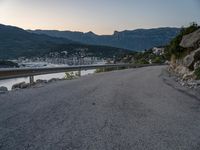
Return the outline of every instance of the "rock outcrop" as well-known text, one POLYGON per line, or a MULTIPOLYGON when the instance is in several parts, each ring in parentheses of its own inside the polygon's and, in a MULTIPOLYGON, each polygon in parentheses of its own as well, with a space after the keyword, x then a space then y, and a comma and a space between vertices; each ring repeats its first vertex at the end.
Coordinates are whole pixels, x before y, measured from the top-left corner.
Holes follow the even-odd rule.
POLYGON ((183 65, 188 68, 192 71, 198 68, 199 67, 199 63, 198 63, 200 60, 200 29, 199 29, 194 32, 184 36, 183 37, 181 42, 180 45, 181 46, 189 50, 190 54, 187 55, 183 60, 183 65))
POLYGON ((183 63, 184 66, 190 69, 193 69, 194 61, 194 56, 195 55, 192 54, 188 55, 184 58, 183 63))
POLYGON ((183 59, 179 59, 174 63, 172 62, 170 67, 169 70, 173 72, 177 75, 179 79, 178 82, 182 85, 191 88, 195 88, 200 87, 200 83, 198 75, 195 73, 198 68, 199 70, 200 66, 200 29, 199 29, 194 32, 187 35, 183 36, 181 43, 179 45, 187 50, 188 55, 186 55, 183 59))
POLYGON ((20 83, 14 84, 12 87, 12 89, 22 89, 27 88, 31 85, 29 83, 21 82, 20 83))
POLYGON ((194 58, 195 62, 200 61, 200 48, 199 48, 193 52, 194 56, 194 58))
POLYGON ((190 52, 192 53, 188 55, 184 58, 183 63, 184 66, 190 68, 188 69, 194 70, 194 66, 196 62, 200 61, 200 48, 198 48, 198 49, 192 52, 190 52))
POLYGON ((200 61, 197 61, 194 65, 194 70, 198 69, 199 67, 200 69, 200 61))
POLYGON ((60 80, 62 79, 57 78, 53 78, 47 81, 50 82, 55 82, 60 80))
POLYGON ((0 94, 3 93, 7 92, 8 91, 7 87, 1 86, 0 89, 0 94))
POLYGON ((48 81, 46 80, 38 79, 37 81, 36 79, 36 84, 41 84, 48 83, 48 81))
POLYGON ((194 32, 187 35, 183 36, 182 40, 180 44, 181 47, 185 48, 189 48, 198 49, 196 48, 200 47, 200 29, 198 29, 198 30, 194 32))

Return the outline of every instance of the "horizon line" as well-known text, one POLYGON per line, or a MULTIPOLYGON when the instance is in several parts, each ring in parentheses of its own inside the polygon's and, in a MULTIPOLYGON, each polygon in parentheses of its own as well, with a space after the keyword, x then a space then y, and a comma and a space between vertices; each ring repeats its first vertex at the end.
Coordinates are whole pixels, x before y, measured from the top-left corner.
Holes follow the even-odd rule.
POLYGON ((86 31, 74 30, 70 30, 54 29, 47 29, 39 28, 35 28, 29 29, 31 28, 20 27, 16 25, 8 24, 0 23, 2 25, 14 27, 20 28, 26 31, 30 30, 31 31, 35 31, 39 30, 44 31, 52 31, 67 32, 78 32, 86 34, 86 33, 90 33, 90 32, 96 35, 101 36, 105 36, 114 35, 115 32, 121 32, 128 31, 143 30, 157 29, 162 28, 177 28, 188 27, 186 26, 180 26, 182 27, 174 26, 160 26, 154 27, 144 28, 146 27, 142 28, 135 28, 131 29, 117 30, 113 30, 111 34, 99 34, 90 30, 91 31, 86 31))

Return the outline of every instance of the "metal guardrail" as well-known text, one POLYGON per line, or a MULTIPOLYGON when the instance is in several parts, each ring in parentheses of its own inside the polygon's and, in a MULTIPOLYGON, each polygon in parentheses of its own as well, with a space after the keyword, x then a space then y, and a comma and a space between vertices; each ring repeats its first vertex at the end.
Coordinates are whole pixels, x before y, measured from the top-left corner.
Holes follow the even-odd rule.
POLYGON ((114 68, 119 69, 120 67, 129 68, 145 67, 150 66, 161 65, 159 64, 151 64, 145 65, 127 64, 108 64, 104 65, 93 65, 75 66, 63 67, 45 68, 28 68, 10 69, 4 69, 0 70, 0 80, 2 80, 14 78, 26 77, 30 77, 30 83, 33 83, 34 81, 34 76, 39 75, 49 74, 65 72, 74 71, 79 71, 79 75, 81 70, 99 69, 104 68, 104 69, 109 68, 114 68))

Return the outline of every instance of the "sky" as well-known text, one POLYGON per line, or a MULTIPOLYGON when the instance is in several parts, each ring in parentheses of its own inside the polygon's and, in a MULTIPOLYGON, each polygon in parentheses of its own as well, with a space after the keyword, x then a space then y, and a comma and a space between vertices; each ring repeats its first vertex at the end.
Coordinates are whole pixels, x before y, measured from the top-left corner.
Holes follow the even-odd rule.
POLYGON ((146 28, 167 27, 165 26, 176 27, 186 26, 192 22, 196 22, 200 24, 200 0, 0 0, 0 23, 3 24, 17 26, 26 29, 36 29, 63 30, 80 31, 85 32, 92 31, 97 34, 112 34, 114 31, 131 30, 139 28, 146 28))

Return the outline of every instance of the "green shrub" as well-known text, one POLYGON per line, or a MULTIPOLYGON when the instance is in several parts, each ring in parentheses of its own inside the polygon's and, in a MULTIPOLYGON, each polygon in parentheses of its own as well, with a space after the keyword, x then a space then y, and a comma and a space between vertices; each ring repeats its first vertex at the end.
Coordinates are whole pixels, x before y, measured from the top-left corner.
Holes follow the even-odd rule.
POLYGON ((158 56, 156 57, 152 60, 152 63, 162 63, 162 61, 161 57, 158 56))
POLYGON ((195 73, 197 80, 200 80, 200 67, 196 69, 195 72, 195 73))
POLYGON ((78 73, 70 72, 65 72, 65 78, 66 80, 70 80, 74 79, 78 77, 78 73))
POLYGON ((138 64, 149 64, 149 63, 146 59, 142 58, 140 59, 135 63, 138 64))

